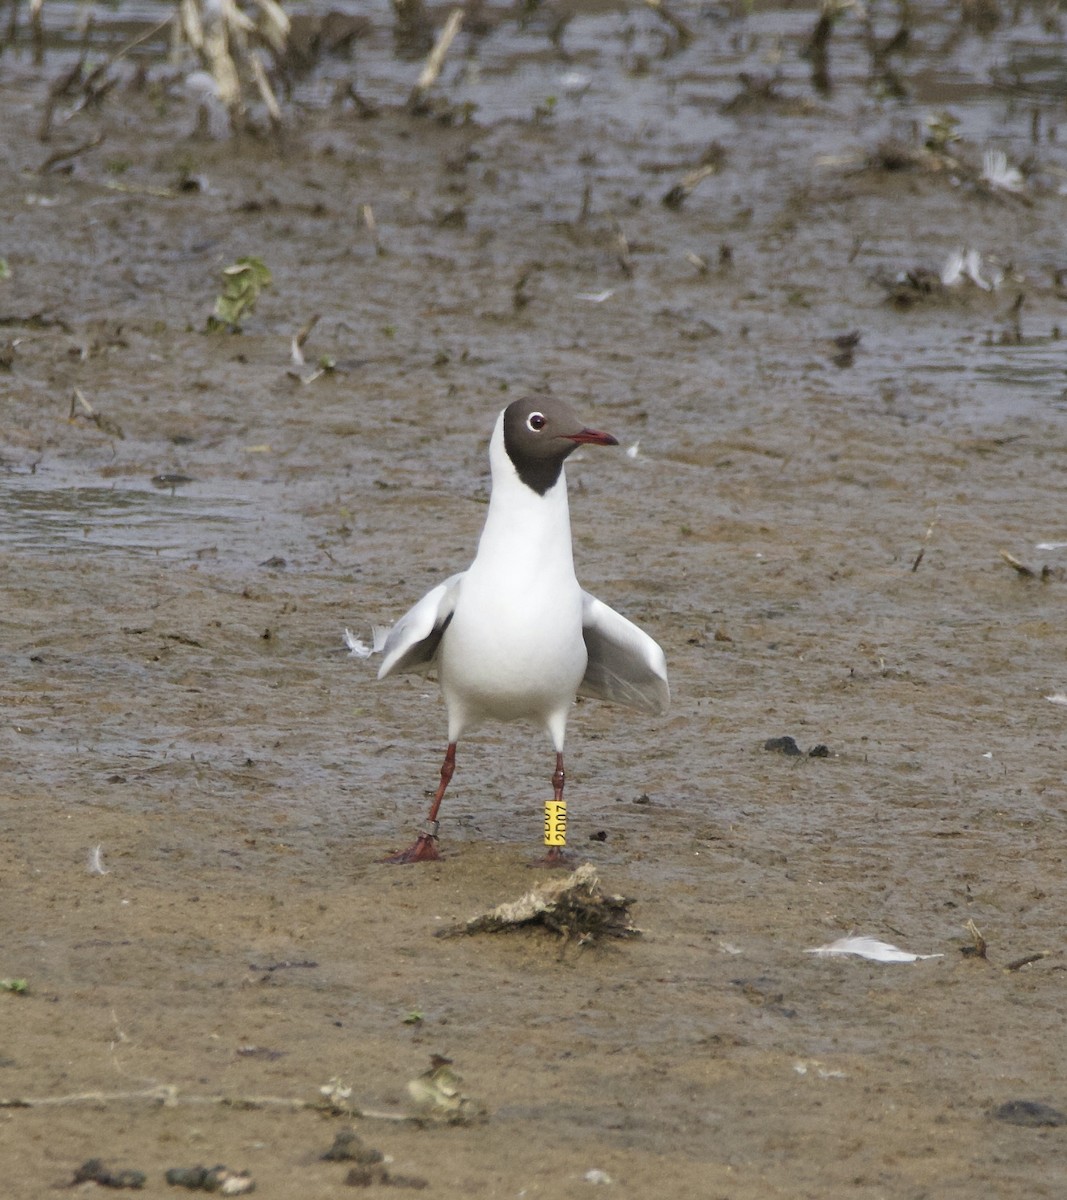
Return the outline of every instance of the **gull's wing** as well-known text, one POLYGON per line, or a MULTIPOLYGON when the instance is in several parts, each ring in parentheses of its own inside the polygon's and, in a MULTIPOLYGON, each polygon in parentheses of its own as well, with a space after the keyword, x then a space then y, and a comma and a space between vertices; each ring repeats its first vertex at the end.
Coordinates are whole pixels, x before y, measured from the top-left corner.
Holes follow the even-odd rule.
POLYGON ((458 597, 461 582, 465 571, 454 575, 434 588, 418 601, 389 631, 383 649, 384 658, 378 673, 379 680, 393 673, 427 670, 435 657, 441 639, 453 614, 458 597))
POLYGON ((620 703, 656 715, 667 712, 670 698, 664 654, 659 645, 640 628, 588 593, 582 591, 583 634, 588 653, 588 663, 585 676, 578 690, 579 695, 620 703))

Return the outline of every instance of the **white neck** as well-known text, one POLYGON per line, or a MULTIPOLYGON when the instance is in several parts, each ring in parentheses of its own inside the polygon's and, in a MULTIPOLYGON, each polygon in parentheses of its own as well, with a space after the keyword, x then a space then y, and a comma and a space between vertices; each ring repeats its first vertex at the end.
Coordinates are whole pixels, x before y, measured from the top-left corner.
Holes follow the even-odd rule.
POLYGON ((521 562, 552 564, 554 570, 566 570, 573 576, 573 563, 566 476, 562 469, 558 480, 544 495, 540 495, 521 480, 504 446, 503 416, 496 423, 490 445, 492 487, 488 513, 478 549, 478 560, 485 558, 517 564, 521 562))

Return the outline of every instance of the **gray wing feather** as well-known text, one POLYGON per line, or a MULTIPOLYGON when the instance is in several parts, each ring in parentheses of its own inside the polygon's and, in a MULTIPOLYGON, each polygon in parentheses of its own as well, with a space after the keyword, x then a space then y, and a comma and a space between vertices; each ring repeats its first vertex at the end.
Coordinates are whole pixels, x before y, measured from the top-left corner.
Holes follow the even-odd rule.
POLYGON ((640 628, 583 590, 583 634, 588 654, 586 673, 578 691, 579 695, 615 702, 655 715, 662 715, 667 711, 670 699, 665 657, 659 645, 640 628))
POLYGON ((464 572, 460 572, 444 581, 421 598, 390 630, 383 648, 384 657, 377 678, 382 679, 391 674, 412 671, 426 671, 434 660, 442 637, 455 609, 464 572))

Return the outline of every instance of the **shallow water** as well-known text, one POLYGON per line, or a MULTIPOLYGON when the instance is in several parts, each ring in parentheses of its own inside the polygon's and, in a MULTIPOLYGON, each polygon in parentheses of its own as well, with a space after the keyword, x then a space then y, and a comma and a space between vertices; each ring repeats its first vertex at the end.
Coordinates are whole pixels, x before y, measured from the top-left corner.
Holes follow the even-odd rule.
POLYGON ((234 550, 241 541, 240 526, 252 522, 251 499, 227 500, 218 495, 197 497, 172 494, 168 487, 156 491, 127 487, 77 486, 51 482, 45 472, 31 477, 8 474, 0 478, 0 547, 9 552, 29 552, 66 555, 114 551, 141 556, 169 558, 186 557, 226 540, 228 549, 234 550))

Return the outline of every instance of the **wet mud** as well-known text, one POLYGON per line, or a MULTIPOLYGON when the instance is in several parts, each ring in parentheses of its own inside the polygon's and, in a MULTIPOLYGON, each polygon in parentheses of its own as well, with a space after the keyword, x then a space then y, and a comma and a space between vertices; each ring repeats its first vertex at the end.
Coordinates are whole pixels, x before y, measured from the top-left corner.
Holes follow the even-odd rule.
POLYGON ((404 110, 417 64, 396 54, 389 14, 376 14, 348 58, 326 57, 296 84, 281 135, 218 141, 198 131, 196 103, 150 43, 114 66, 118 84, 98 105, 65 97, 42 144, 40 112, 66 58, 3 54, 0 312, 0 879, 0 1158, 5 1196, 38 1197, 91 1161, 146 1174, 145 1194, 169 1194, 165 1171, 226 1163, 268 1195, 331 1197, 417 1181, 435 1196, 629 1196, 943 1198, 1058 1196, 1062 1190, 1064 1085, 1064 735, 1067 693, 1064 299, 1063 31, 1042 5, 926 5, 901 44, 894 11, 838 20, 819 79, 813 6, 677 5, 691 38, 653 11, 595 4, 564 23, 502 11, 458 38, 426 114, 404 110), (509 398, 547 387, 622 443, 569 461, 576 563, 582 585, 647 628, 666 650, 674 703, 662 720, 582 701, 568 736, 569 848, 631 905, 641 937, 587 942, 535 928, 449 939, 434 937, 529 890, 555 760, 540 733, 513 725, 467 738, 442 813, 442 862, 395 868, 380 860, 412 839, 436 784, 446 725, 435 684, 407 677, 381 683, 342 643, 346 626, 364 639, 470 558, 486 509, 489 429, 509 398), (477 1120, 395 1122, 434 1055, 450 1059, 477 1120), (204 333, 226 266, 258 256, 273 276, 237 335, 204 333), (313 1108, 325 1088, 384 1159, 373 1170, 322 1158, 350 1119, 313 1108), (933 958, 893 964, 804 953, 854 931, 933 958), (350 76, 374 116, 335 86, 350 76), (316 315, 298 365, 291 340, 316 315))

